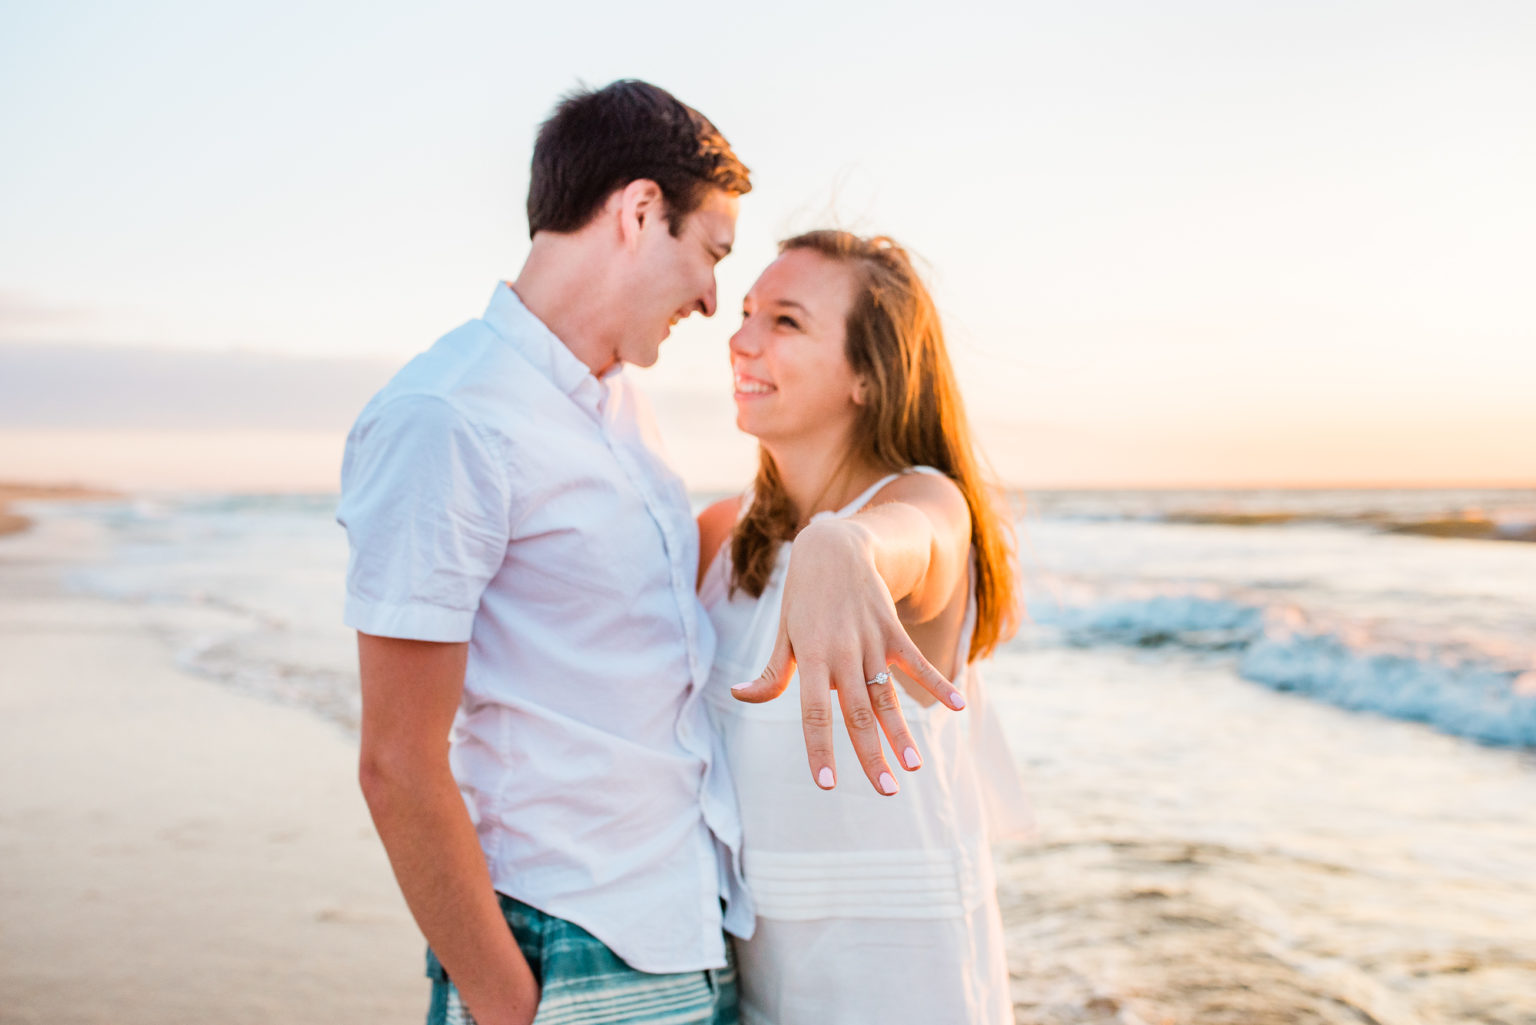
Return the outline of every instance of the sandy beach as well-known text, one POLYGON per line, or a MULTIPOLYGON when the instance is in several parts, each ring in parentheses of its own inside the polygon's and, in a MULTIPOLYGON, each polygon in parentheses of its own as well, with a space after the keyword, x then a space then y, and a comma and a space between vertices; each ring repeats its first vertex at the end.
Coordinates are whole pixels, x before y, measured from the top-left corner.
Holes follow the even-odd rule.
POLYGON ((229 691, 178 671, 160 634, 158 609, 67 595, 57 581, 73 541, 70 523, 41 522, 30 531, 0 539, 0 922, 0 1020, 17 1025, 36 1023, 294 1022, 373 1023, 415 1021, 425 1009, 420 940, 397 891, 354 781, 354 741, 337 727, 305 712, 229 691))
MULTIPOLYGON (((1295 584, 1286 601, 1304 601, 1314 623, 1345 605, 1429 634, 1444 618, 1506 631, 1483 642, 1487 658, 1530 633, 1536 548, 1299 525, 1210 525, 1058 518, 1032 524, 1038 559, 1050 559, 1063 596, 1102 561, 1113 583, 1134 566, 1156 590, 1138 604, 1114 590, 1055 615, 1037 598, 1034 623, 987 666, 992 695, 1035 801, 1040 833, 1033 842, 999 851, 999 883, 1018 1025, 1536 1025, 1536 963, 1529 932, 1536 915, 1536 774, 1530 744, 1476 744, 1451 728, 1525 721, 1534 708, 1514 688, 1516 663, 1445 680, 1441 663, 1370 658, 1281 633, 1242 634, 1246 606, 1212 598, 1225 573, 1252 595, 1254 580, 1285 587, 1283 574, 1311 573, 1334 589, 1295 584), (1352 680, 1355 708, 1240 677, 1233 644, 1253 654, 1299 652, 1352 680), (1386 713, 1407 672, 1411 691, 1439 695, 1442 727, 1386 713), (1189 599, 1185 577, 1204 578, 1205 599, 1189 599)), ((328 496, 160 495, 85 505, 18 500, 31 529, 0 539, 0 1022, 417 1022, 425 1009, 420 939, 400 900, 354 781, 357 698, 353 643, 339 612, 346 551, 328 496)))

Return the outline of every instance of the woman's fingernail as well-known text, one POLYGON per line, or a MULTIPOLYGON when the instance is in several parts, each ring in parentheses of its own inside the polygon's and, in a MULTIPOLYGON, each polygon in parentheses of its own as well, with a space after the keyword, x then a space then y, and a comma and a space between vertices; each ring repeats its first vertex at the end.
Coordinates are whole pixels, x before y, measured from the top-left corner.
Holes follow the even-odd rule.
POLYGON ((818 784, 824 789, 831 789, 834 785, 834 777, 830 768, 826 767, 822 767, 819 771, 817 777, 818 784))
POLYGON ((915 769, 919 767, 921 763, 920 757, 915 748, 908 746, 903 753, 903 759, 904 763, 908 769, 915 769))
POLYGON ((966 703, 962 694, 958 691, 953 691, 949 696, 949 704, 956 710, 961 710, 965 708, 966 703))
POLYGON ((743 690, 751 686, 756 681, 747 681, 731 685, 731 691, 738 691, 743 690))
POLYGON ((882 772, 879 778, 879 785, 880 789, 884 794, 889 795, 896 793, 897 789, 896 781, 889 772, 882 772))

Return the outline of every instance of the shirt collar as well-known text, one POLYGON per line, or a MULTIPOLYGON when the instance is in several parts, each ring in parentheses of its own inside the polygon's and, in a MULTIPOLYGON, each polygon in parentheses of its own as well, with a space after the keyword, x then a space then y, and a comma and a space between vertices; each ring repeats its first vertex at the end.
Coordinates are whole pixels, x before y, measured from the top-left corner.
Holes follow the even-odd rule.
POLYGON ((596 419, 602 419, 610 394, 618 384, 623 365, 619 361, 599 378, 534 314, 528 309, 507 282, 499 282, 482 319, 491 330, 511 345, 523 358, 596 419))

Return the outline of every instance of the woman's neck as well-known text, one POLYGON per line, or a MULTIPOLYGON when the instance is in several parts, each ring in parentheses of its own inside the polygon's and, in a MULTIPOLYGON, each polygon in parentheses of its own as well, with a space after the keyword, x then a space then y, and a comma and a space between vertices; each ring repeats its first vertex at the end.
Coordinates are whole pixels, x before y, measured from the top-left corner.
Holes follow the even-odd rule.
POLYGON ((796 515, 797 527, 803 527, 818 513, 842 508, 882 475, 882 470, 854 456, 847 445, 830 445, 814 442, 809 444, 765 446, 772 456, 786 495, 796 515))

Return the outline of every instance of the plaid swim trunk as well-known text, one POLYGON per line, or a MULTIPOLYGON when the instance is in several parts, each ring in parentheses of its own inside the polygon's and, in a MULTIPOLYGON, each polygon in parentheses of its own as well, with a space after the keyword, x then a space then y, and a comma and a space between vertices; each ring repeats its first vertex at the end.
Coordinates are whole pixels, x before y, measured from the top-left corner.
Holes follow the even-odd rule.
MULTIPOLYGON (((728 964, 725 968, 673 974, 653 974, 636 971, 583 928, 498 893, 503 914, 542 989, 534 1025, 618 1025, 638 1022, 647 1025, 738 1025, 736 974, 729 940, 726 945, 728 964)), ((427 974, 433 983, 427 1025, 474 1025, 474 1021, 437 957, 427 950, 427 974)))

